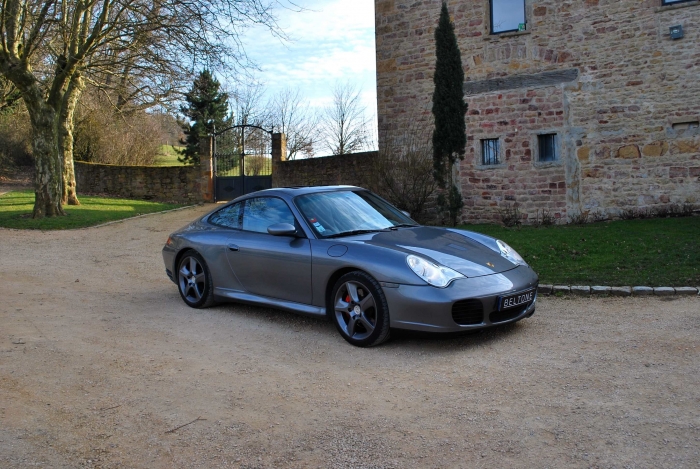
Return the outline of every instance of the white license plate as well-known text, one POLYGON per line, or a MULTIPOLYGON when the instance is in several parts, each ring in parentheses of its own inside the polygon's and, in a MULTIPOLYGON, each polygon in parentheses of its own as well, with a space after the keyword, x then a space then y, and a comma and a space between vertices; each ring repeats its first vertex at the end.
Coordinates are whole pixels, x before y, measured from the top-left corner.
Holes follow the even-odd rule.
POLYGON ((500 311, 518 306, 532 302, 535 296, 535 289, 531 289, 526 291, 507 296, 503 296, 499 298, 499 305, 498 310, 500 311))

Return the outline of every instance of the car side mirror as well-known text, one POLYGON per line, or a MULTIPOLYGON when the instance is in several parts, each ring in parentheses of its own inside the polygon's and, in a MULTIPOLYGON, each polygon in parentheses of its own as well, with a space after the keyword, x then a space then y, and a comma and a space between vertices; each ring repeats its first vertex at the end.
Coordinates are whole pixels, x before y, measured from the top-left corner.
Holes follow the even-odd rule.
POLYGON ((294 236, 297 232, 295 226, 288 223, 279 223, 271 225, 267 228, 268 233, 275 236, 294 236))

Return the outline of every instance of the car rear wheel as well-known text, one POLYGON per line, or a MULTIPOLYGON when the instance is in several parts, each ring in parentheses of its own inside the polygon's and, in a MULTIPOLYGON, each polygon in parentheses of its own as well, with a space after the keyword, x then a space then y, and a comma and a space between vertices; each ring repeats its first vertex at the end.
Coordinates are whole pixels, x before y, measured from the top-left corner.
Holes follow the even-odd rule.
POLYGON ((355 346, 366 347, 377 345, 387 340, 390 334, 390 325, 388 305, 381 287, 376 280, 364 272, 356 271, 342 276, 335 284, 330 299, 332 303, 329 308, 337 328, 344 339, 355 346))
POLYGON ((184 302, 189 306, 195 308, 205 308, 214 304, 214 300, 212 280, 207 266, 201 255, 194 251, 188 251, 179 261, 177 277, 178 277, 178 286, 180 294, 184 302))

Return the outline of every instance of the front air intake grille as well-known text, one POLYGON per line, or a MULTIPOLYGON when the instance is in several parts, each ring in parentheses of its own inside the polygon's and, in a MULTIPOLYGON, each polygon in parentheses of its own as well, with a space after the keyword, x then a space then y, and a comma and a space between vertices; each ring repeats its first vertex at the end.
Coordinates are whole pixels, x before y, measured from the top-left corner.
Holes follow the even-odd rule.
POLYGON ((483 306, 481 301, 473 299, 459 301, 453 304, 452 313, 453 320, 460 325, 472 325, 481 324, 483 321, 483 306))
POLYGON ((497 323, 507 321, 514 319, 521 315, 528 305, 524 307, 520 306, 509 309, 501 311, 494 311, 489 315, 489 319, 491 323, 497 323))

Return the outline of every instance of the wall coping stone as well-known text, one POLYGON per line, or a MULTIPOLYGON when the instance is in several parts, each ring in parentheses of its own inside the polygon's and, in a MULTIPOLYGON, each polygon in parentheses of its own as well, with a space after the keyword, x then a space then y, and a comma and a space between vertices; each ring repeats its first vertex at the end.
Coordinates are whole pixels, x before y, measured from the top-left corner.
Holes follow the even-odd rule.
POLYGON ((624 297, 629 296, 671 296, 675 295, 684 296, 692 296, 696 295, 700 297, 700 287, 655 287, 637 286, 633 287, 629 286, 616 287, 606 286, 575 286, 542 284, 538 286, 538 294, 545 295, 553 295, 559 293, 566 293, 577 296, 620 296, 624 297))
POLYGON ((590 286, 571 286, 570 288, 571 294, 578 296, 587 296, 590 294, 591 290, 590 286))
POLYGON ((635 296, 647 296, 652 295, 654 294, 654 290, 652 287, 642 286, 636 286, 632 288, 632 294, 635 296))
POLYGON ((631 296, 632 291, 631 287, 627 286, 625 287, 612 287, 610 291, 610 295, 613 296, 623 296, 621 297, 631 296))
POLYGON ((696 295, 700 294, 699 291, 700 289, 692 287, 676 287, 675 290, 676 295, 696 295))

